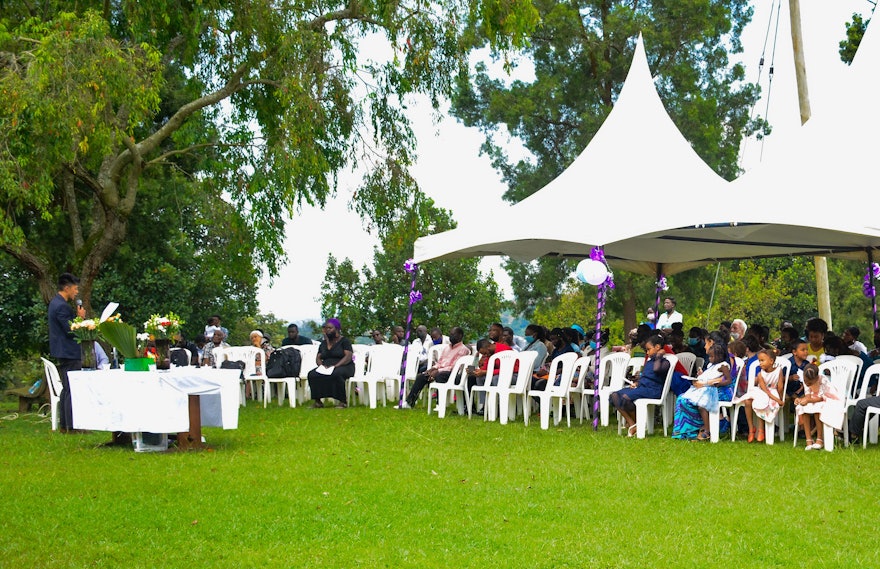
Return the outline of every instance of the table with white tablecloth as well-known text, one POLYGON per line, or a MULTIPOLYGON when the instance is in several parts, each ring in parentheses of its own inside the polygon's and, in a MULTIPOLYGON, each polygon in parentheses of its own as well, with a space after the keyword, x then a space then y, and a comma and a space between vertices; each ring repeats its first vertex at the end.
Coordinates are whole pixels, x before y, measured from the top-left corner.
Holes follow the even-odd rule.
POLYGON ((70 371, 69 375, 75 429, 133 432, 174 433, 192 431, 192 415, 200 415, 197 426, 214 426, 229 429, 237 429, 240 398, 240 370, 204 368, 186 366, 164 371, 130 372, 119 370, 93 371, 70 371), (191 399, 197 404, 193 414, 191 399))

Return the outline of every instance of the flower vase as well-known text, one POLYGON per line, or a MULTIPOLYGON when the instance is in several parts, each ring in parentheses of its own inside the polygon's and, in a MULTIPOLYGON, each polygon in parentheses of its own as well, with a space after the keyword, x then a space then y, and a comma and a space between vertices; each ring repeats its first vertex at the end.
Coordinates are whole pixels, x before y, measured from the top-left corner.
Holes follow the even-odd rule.
POLYGON ((155 339, 156 351, 156 366, 157 370, 166 370, 170 369, 170 359, 169 355, 171 339, 155 339))
POLYGON ((95 340, 81 340, 82 366, 83 369, 97 369, 97 361, 95 349, 95 340))

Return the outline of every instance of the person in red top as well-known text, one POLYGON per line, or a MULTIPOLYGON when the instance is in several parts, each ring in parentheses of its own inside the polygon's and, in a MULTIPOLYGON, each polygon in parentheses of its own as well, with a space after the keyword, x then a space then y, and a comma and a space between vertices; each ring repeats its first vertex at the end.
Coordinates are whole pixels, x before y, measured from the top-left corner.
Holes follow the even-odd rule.
MULTIPOLYGON (((510 346, 500 342, 494 342, 488 338, 483 338, 477 342, 477 349, 481 357, 479 364, 479 368, 469 370, 468 385, 469 390, 475 385, 484 385, 488 371, 488 361, 494 353, 513 350, 510 346)), ((482 415, 485 402, 485 392, 481 392, 479 404, 476 411, 478 415, 482 415)), ((497 366, 493 371, 492 385, 497 384, 497 375, 499 370, 497 366)))
POLYGON ((448 381, 452 370, 459 358, 470 354, 470 349, 462 343, 463 331, 460 327, 453 327, 449 333, 450 344, 445 345, 435 366, 416 376, 414 384, 401 408, 410 408, 414 406, 423 388, 429 383, 433 381, 444 383, 448 381))

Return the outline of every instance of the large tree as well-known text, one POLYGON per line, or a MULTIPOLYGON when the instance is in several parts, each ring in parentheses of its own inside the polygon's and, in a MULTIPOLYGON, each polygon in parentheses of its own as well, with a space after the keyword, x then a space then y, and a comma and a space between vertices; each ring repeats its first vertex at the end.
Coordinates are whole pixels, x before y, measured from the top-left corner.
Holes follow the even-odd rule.
POLYGON ((208 0, 170 4, 160 0, 80 1, 43 0, 0 5, 0 95, 0 199, 7 205, 0 214, 0 246, 37 280, 44 299, 52 295, 54 278, 62 269, 81 273, 83 299, 89 304, 93 285, 105 263, 125 240, 146 179, 161 178, 161 169, 181 169, 194 179, 210 181, 213 196, 231 201, 247 217, 258 257, 272 274, 277 269, 285 219, 303 202, 323 204, 335 189, 336 173, 354 165, 368 172, 353 207, 376 223, 398 198, 414 189, 391 171, 409 168, 415 143, 402 107, 408 93, 427 93, 435 103, 451 89, 452 78, 467 71, 467 54, 473 35, 487 36, 496 47, 518 46, 537 18, 531 4, 522 0, 505 3, 459 0, 380 2, 353 0, 208 0), (385 54, 369 60, 360 50, 363 42, 383 42, 385 54))
MULTIPOLYGON (((643 33, 650 66, 659 92, 669 114, 699 155, 724 178, 733 179, 739 172, 737 160, 741 138, 752 129, 767 126, 760 120, 749 120, 750 111, 759 94, 758 88, 744 82, 744 68, 731 63, 727 55, 741 51, 740 34, 753 13, 746 0, 641 1, 583 0, 573 1, 539 0, 534 3, 541 15, 541 24, 517 59, 507 60, 509 65, 526 62, 535 70, 532 78, 511 81, 494 76, 487 65, 478 64, 473 79, 462 78, 452 110, 466 125, 479 127, 486 135, 484 149, 509 186, 504 198, 514 203, 530 195, 561 173, 589 143, 612 107, 629 68, 637 35, 643 33), (503 144, 508 134, 520 140, 530 155, 518 160, 509 157, 503 144)), ((530 312, 540 302, 557 302, 562 278, 574 269, 571 263, 544 259, 527 266, 510 261, 505 266, 511 274, 519 308, 530 312)), ((611 196, 611 188, 591 188, 585 179, 585 192, 611 196)), ((662 216, 662 195, 656 204, 634 204, 634 207, 655 207, 662 216)))

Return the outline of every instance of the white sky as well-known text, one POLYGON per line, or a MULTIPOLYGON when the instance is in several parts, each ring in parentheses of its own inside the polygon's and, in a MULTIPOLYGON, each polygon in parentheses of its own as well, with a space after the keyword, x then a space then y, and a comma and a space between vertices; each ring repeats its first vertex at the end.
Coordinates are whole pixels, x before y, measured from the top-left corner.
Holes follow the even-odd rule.
MULTIPOLYGON (((258 298, 261 313, 272 313, 285 320, 319 319, 320 315, 319 297, 328 254, 332 253, 339 259, 348 257, 359 267, 372 261, 373 249, 378 243, 377 237, 366 232, 359 217, 348 210, 348 203, 358 181, 354 176, 341 176, 337 196, 322 210, 306 207, 288 225, 288 263, 271 285, 265 277, 259 285, 258 298)), ((448 208, 461 226, 477 223, 488 213, 507 204, 501 198, 505 187, 485 156, 478 154, 484 137, 475 129, 468 129, 449 116, 434 122, 429 104, 410 105, 410 115, 418 140, 418 162, 412 173, 424 191, 441 207, 448 208)), ((865 0, 800 0, 808 85, 813 116, 834 103, 837 85, 849 68, 839 60, 838 44, 845 36, 845 25, 855 11, 870 16, 871 5, 865 0)), ((782 0, 769 113, 764 100, 758 103, 756 113, 769 118, 774 133, 765 140, 761 159, 761 143, 749 140, 743 151, 743 167, 747 170, 762 160, 766 162, 785 149, 787 138, 796 135, 800 122, 793 62, 787 0, 782 0)), ((770 16, 781 2, 757 0, 754 4, 754 16, 743 37, 746 80, 757 82, 758 66, 770 16)), ((493 269, 502 290, 509 290, 509 280, 500 268, 500 258, 485 258, 482 264, 483 269, 493 269)), ((771 27, 761 81, 764 96, 768 91, 767 80, 771 61, 774 31, 771 27)))

